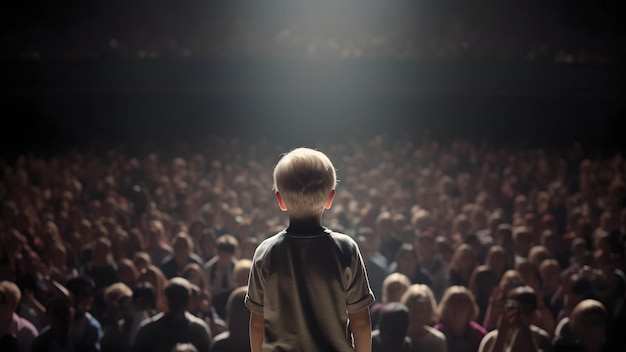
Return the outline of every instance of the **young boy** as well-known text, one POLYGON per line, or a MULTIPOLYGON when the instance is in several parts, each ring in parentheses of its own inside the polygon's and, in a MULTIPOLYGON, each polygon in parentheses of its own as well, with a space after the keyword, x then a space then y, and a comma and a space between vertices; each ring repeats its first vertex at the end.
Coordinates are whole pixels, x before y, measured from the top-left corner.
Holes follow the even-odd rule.
POLYGON ((308 148, 298 148, 284 155, 274 169, 274 188, 280 209, 287 212, 289 217, 289 227, 261 243, 254 254, 245 304, 251 310, 250 329, 251 351, 371 351, 371 331, 369 307, 374 301, 358 246, 350 237, 322 227, 322 215, 325 209, 330 209, 335 193, 336 177, 334 166, 325 154, 308 148))

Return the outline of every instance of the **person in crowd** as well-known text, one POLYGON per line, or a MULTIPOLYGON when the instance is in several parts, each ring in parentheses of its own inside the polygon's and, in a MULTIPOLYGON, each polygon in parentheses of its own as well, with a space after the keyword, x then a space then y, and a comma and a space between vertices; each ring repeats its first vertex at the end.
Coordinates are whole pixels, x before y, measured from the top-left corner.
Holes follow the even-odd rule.
POLYGON ((544 304, 548 307, 551 312, 553 317, 556 319, 563 306, 563 289, 561 275, 562 271, 559 262, 555 259, 547 259, 542 261, 539 267, 540 276, 542 284, 543 300, 544 304))
POLYGON ((108 286, 119 281, 117 274, 117 269, 111 255, 111 243, 109 239, 103 237, 96 240, 93 246, 92 259, 86 265, 83 273, 93 280, 96 292, 99 294, 108 286))
POLYGON ((76 268, 68 265, 68 259, 67 250, 65 246, 62 242, 57 242, 52 245, 52 247, 48 248, 47 255, 49 259, 49 276, 54 280, 60 282, 64 282, 68 277, 72 276, 76 276, 78 273, 76 268))
MULTIPOLYGON (((369 283, 377 303, 381 303, 382 295, 383 282, 388 273, 388 268, 382 265, 380 261, 376 259, 372 242, 376 240, 372 238, 374 231, 368 228, 363 228, 359 230, 359 234, 356 239, 358 245, 368 274, 369 283), (368 231, 371 235, 367 235, 368 231)), ((386 258, 381 256, 383 258, 386 263, 386 258)))
POLYGON ((546 331, 532 324, 533 316, 537 309, 537 295, 530 286, 521 286, 511 290, 507 295, 506 307, 506 311, 499 320, 497 329, 489 332, 482 340, 478 351, 482 352, 501 351, 507 351, 507 350, 524 352, 525 351, 532 352, 539 351, 548 352, 552 351, 552 346, 550 336, 546 331))
MULTIPOLYGON (((189 281, 192 286, 192 294, 190 298, 189 312, 202 319, 208 324, 213 335, 217 335, 227 328, 222 315, 218 314, 215 304, 215 300, 209 291, 204 271, 201 266, 196 263, 189 263, 182 270, 181 276, 189 281)), ((247 275, 245 284, 247 283, 247 275)))
POLYGON ((239 246, 236 237, 226 234, 218 237, 216 245, 217 249, 217 255, 203 265, 208 284, 210 293, 214 295, 226 290, 231 289, 231 276, 237 260, 236 255, 239 246))
POLYGON ((436 298, 440 298, 448 284, 448 279, 446 265, 437 253, 435 246, 435 239, 431 231, 422 231, 414 237, 413 242, 418 254, 418 260, 430 279, 432 290, 436 298))
POLYGON ((616 253, 606 252, 601 249, 596 249, 593 256, 594 262, 594 266, 597 270, 599 275, 594 287, 594 289, 599 299, 605 306, 607 310, 611 324, 610 329, 610 334, 614 333, 613 329, 618 321, 622 324, 626 318, 626 275, 618 266, 619 258, 616 253))
POLYGON ((102 317, 102 328, 103 332, 101 340, 101 347, 102 352, 125 352, 130 350, 130 332, 132 325, 133 314, 132 303, 132 298, 133 292, 126 284, 119 282, 108 286, 104 291, 105 312, 102 317))
POLYGON ((528 259, 529 252, 532 246, 533 241, 532 234, 526 226, 520 225, 514 227, 512 231, 514 247, 515 259, 515 264, 519 263, 520 261, 528 259))
POLYGON ((461 286, 469 287, 469 283, 472 274, 477 265, 477 261, 476 256, 470 245, 466 244, 461 244, 456 249, 449 265, 449 284, 452 286, 460 285, 461 286))
POLYGON ((173 255, 165 258, 159 267, 167 279, 177 276, 180 276, 181 272, 186 265, 190 263, 194 263, 202 266, 198 256, 193 254, 193 242, 190 236, 184 232, 180 232, 172 239, 174 252, 173 255))
POLYGON ((35 327, 27 320, 17 315, 16 310, 21 300, 21 291, 13 282, 7 281, 0 281, 0 350, 8 352, 30 352, 31 346, 38 333, 35 327))
POLYGON ((216 250, 217 252, 216 244, 216 240, 217 236, 215 233, 215 231, 210 228, 205 228, 200 235, 198 239, 198 251, 201 258, 205 263, 212 259, 212 258, 216 256, 216 250))
POLYGON ((167 280, 159 268, 153 265, 150 265, 142 272, 137 282, 145 282, 150 284, 154 288, 154 292, 156 296, 156 307, 159 312, 167 311, 167 306, 165 294, 164 289, 167 283, 167 280))
POLYGON ((226 311, 226 318, 228 326, 227 331, 217 335, 212 342, 210 352, 245 352, 250 351, 250 341, 249 328, 250 312, 245 306, 244 301, 247 290, 247 286, 241 286, 232 291, 227 302, 226 311))
POLYGON ((388 263, 391 263, 395 258, 397 253, 403 242, 398 234, 394 230, 392 215, 388 212, 381 212, 376 219, 376 225, 375 230, 380 240, 380 253, 386 258, 388 263))
POLYGON ((49 318, 49 324, 41 330, 39 335, 32 341, 31 352, 72 352, 77 351, 72 344, 70 336, 70 327, 72 323, 72 305, 69 296, 59 296, 51 299, 46 305, 46 311, 49 318))
POLYGON ((506 263, 505 267, 509 269, 514 268, 516 259, 515 243, 513 237, 513 231, 511 225, 508 223, 500 223, 497 227, 494 239, 494 243, 499 246, 503 248, 506 255, 506 263))
POLYGON ((407 330, 407 335, 411 340, 413 347, 413 352, 422 351, 443 352, 447 351, 447 345, 445 335, 431 326, 436 320, 436 302, 433 293, 428 286, 420 284, 413 284, 409 288, 402 297, 401 302, 409 308, 409 322, 407 330))
POLYGON ((187 263, 182 269, 180 275, 176 275, 186 279, 192 284, 196 286, 203 291, 208 290, 208 286, 204 272, 202 266, 196 263, 187 263))
POLYGON ((439 318, 439 322, 434 327, 445 335, 447 343, 447 351, 452 352, 473 351, 477 351, 480 343, 487 331, 479 324, 474 320, 478 317, 479 311, 473 295, 469 289, 463 286, 451 286, 445 291, 441 301, 437 309, 439 318))
POLYGON ((378 328, 380 310, 383 308, 386 303, 395 302, 399 302, 404 294, 412 284, 406 275, 399 273, 391 273, 384 279, 382 287, 382 298, 380 303, 375 303, 371 309, 371 323, 374 328, 378 328))
POLYGON ((557 232, 549 229, 546 229, 541 232, 540 243, 543 246, 552 254, 554 258, 559 264, 561 268, 565 268, 569 264, 567 259, 567 255, 563 249, 563 242, 557 232))
POLYGON ((231 285, 232 289, 225 290, 217 294, 213 299, 213 305, 215 309, 216 314, 223 319, 226 319, 226 309, 227 303, 231 293, 237 288, 243 286, 247 286, 252 263, 251 260, 245 259, 239 259, 235 265, 231 279, 232 281, 231 285))
POLYGON ((147 252, 136 252, 133 257, 132 260, 135 266, 140 274, 152 264, 151 258, 147 252))
POLYGON ((90 312, 94 303, 95 287, 95 283, 90 277, 82 276, 78 276, 68 280, 66 284, 67 289, 71 293, 73 301, 72 302, 73 313, 69 331, 70 342, 73 348, 78 351, 95 352, 99 352, 101 349, 100 341, 102 336, 102 327, 100 323, 90 312))
POLYGON ((411 340, 406 334, 409 323, 409 310, 405 305, 399 302, 391 302, 384 305, 381 310, 379 328, 372 332, 372 352, 384 352, 388 351, 411 352, 413 348, 411 340))
POLYGON ((158 314, 156 307, 156 294, 153 286, 147 282, 139 282, 133 287, 132 292, 131 302, 132 316, 130 317, 130 321, 124 321, 125 329, 128 329, 128 342, 131 347, 133 344, 140 326, 143 321, 158 314))
MULTIPOLYGON (((435 239, 436 251, 438 255, 442 260, 447 268, 448 267, 454 253, 454 251, 450 242, 446 237, 442 236, 437 236, 435 239)), ((448 270, 446 270, 446 278, 447 274, 448 270)))
POLYGON ((189 282, 185 279, 178 277, 171 278, 165 288, 165 294, 167 298, 168 310, 166 313, 160 313, 151 318, 147 319, 142 323, 132 346, 132 351, 139 352, 144 351, 169 352, 179 343, 190 343, 199 351, 209 351, 212 336, 208 325, 202 320, 190 314, 187 310, 191 293, 191 287, 189 282))
POLYGON ((117 261, 117 274, 119 281, 123 283, 128 287, 134 287, 139 277, 140 272, 132 260, 127 258, 122 259, 117 261))
POLYGON ((139 272, 140 276, 142 272, 148 268, 148 266, 152 265, 152 259, 150 259, 150 255, 148 253, 144 252, 136 252, 133 256, 133 263, 139 272))
POLYGON ((411 283, 431 285, 432 283, 428 274, 421 266, 418 259, 418 255, 411 243, 403 243, 397 251, 395 259, 391 264, 389 268, 389 272, 397 272, 405 275, 411 279, 411 283))
POLYGON ((520 260, 516 266, 516 270, 520 273, 521 278, 525 285, 531 287, 537 296, 537 310, 533 316, 532 323, 546 331, 552 336, 556 325, 555 318, 552 314, 552 311, 549 309, 544 300, 543 286, 541 280, 539 270, 533 263, 527 260, 520 260))
POLYGON ((476 267, 470 279, 469 288, 474 295, 479 311, 479 315, 476 321, 483 322, 485 317, 488 306, 494 290, 498 283, 496 276, 487 266, 483 265, 476 267))
POLYGON ((571 272, 579 269, 587 265, 591 265, 592 260, 588 246, 586 240, 582 237, 575 237, 571 242, 570 249, 571 253, 569 265, 566 271, 571 272))
POLYGON ((598 299, 593 287, 593 283, 596 279, 592 269, 585 267, 575 273, 570 277, 566 278, 564 285, 564 291, 563 306, 558 316, 558 320, 553 339, 553 343, 554 347, 571 345, 575 343, 575 339, 572 333, 570 323, 571 314, 576 306, 582 301, 588 299, 598 299))
POLYGON ((145 231, 146 236, 145 240, 145 250, 149 255, 153 264, 160 265, 166 257, 172 256, 173 251, 166 239, 165 229, 163 223, 159 220, 150 220, 145 231))
POLYGON ((554 351, 571 351, 592 352, 615 351, 622 351, 626 346, 622 339, 617 339, 609 340, 607 332, 609 318, 607 310, 601 302, 591 299, 587 299, 578 303, 572 312, 570 319, 570 324, 573 340, 571 345, 556 345, 554 351))
POLYGON ((528 254, 528 260, 535 268, 539 268, 540 264, 545 260, 554 258, 551 252, 550 253, 545 246, 539 245, 532 246, 528 254))
POLYGON ((483 322, 483 326, 489 331, 496 329, 501 316, 505 310, 506 294, 512 289, 524 285, 522 278, 518 271, 514 270, 507 270, 503 275, 498 284, 494 289, 490 298, 485 315, 485 319, 483 322))

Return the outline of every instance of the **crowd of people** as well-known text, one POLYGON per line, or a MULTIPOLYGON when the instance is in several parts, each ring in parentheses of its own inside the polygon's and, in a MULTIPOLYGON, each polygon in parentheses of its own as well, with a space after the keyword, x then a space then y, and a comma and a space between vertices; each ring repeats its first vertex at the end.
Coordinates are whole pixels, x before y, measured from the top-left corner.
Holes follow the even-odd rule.
MULTIPOLYGON (((14 59, 42 60, 112 58, 135 59, 238 58, 373 59, 462 59, 528 61, 555 63, 602 63, 614 61, 622 55, 622 36, 611 28, 611 12, 598 5, 564 4, 574 16, 557 5, 538 1, 522 4, 505 4, 487 1, 476 3, 453 2, 449 3, 399 1, 381 4, 376 1, 338 3, 330 2, 317 2, 295 6, 285 1, 272 1, 261 4, 232 5, 227 2, 188 2, 183 6, 140 1, 135 3, 95 2, 92 7, 77 5, 47 9, 55 16, 44 16, 42 20, 26 26, 22 23, 8 30, 2 38, 5 56, 14 59)), ((31 24, 33 16, 24 15, 23 22, 31 24)), ((32 14, 32 7, 22 10, 24 14, 32 14)))
MULTIPOLYGON (((499 147, 484 143, 457 140, 450 143, 380 135, 365 139, 317 144, 334 162, 340 180, 334 204, 324 215, 325 226, 353 237, 359 245, 376 302, 371 308, 374 351, 611 351, 625 348, 620 335, 626 326, 625 294, 626 162, 621 155, 589 155, 579 143, 564 151, 499 147)), ((286 227, 287 218, 279 209, 272 191, 272 167, 286 148, 262 138, 256 140, 214 136, 202 143, 172 152, 165 150, 136 154, 113 148, 102 154, 76 150, 49 156, 24 155, 3 164, 0 170, 0 351, 249 351, 248 321, 250 313, 243 304, 253 251, 261 241, 286 227)))

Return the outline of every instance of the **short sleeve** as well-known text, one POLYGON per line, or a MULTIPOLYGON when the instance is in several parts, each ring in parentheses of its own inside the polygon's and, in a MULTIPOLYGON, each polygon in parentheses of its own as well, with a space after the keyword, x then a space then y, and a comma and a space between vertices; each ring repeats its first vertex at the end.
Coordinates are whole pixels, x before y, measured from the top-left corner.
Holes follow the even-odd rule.
POLYGON ((258 314, 263 315, 264 311, 263 303, 264 299, 265 278, 263 274, 262 261, 260 257, 258 249, 255 253, 251 267, 248 283, 248 290, 244 299, 244 303, 250 311, 258 314))
POLYGON ((366 269, 364 264, 357 244, 353 241, 353 250, 350 269, 351 273, 347 287, 346 298, 346 306, 349 313, 355 312, 363 309, 371 305, 376 300, 371 290, 368 279, 366 269))

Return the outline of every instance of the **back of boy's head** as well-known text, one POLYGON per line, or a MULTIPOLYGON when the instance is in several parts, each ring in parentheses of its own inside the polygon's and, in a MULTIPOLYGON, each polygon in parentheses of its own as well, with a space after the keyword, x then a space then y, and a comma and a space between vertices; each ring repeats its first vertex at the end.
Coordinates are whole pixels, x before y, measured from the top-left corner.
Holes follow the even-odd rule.
POLYGON ((337 182, 335 169, 331 161, 324 153, 308 148, 296 148, 282 157, 275 167, 273 175, 274 183, 274 190, 280 193, 290 216, 296 218, 307 218, 322 212, 331 192, 335 187, 337 182))

